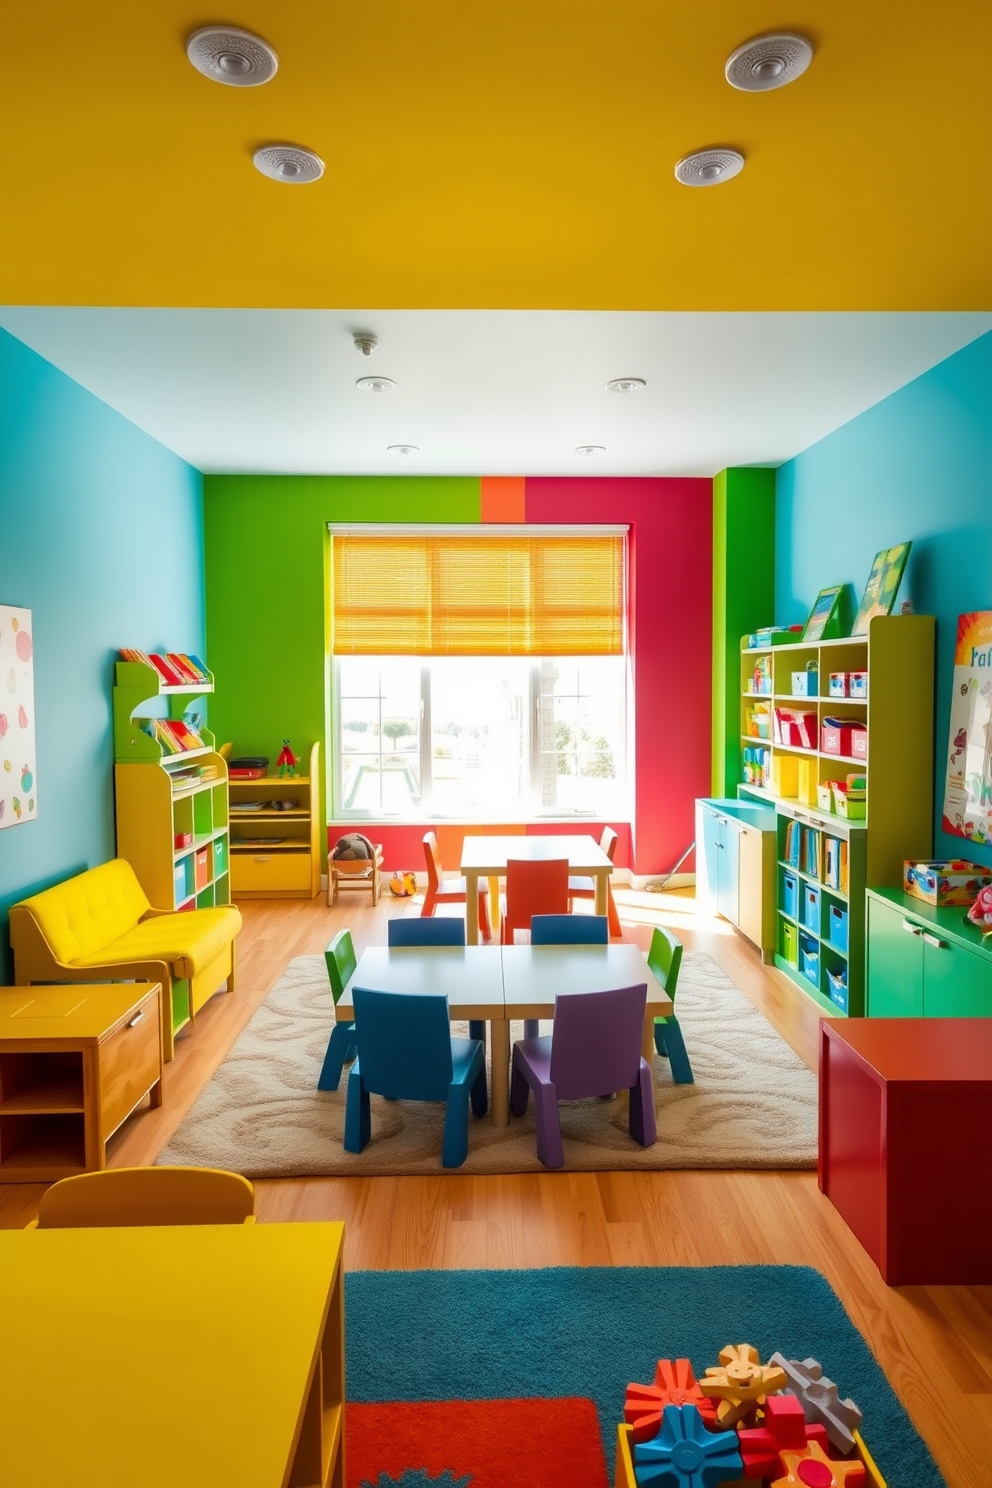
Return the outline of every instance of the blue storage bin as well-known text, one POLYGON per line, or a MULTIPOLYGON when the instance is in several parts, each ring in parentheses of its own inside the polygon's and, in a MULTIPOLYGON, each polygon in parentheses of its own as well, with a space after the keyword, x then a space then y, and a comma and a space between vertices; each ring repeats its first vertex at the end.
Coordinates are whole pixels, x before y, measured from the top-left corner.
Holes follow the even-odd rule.
POLYGON ((819 935, 820 926, 820 889, 804 882, 802 900, 802 923, 819 935))
POLYGON ((799 916, 799 880, 795 875, 785 872, 783 876, 783 883, 782 906, 785 914, 791 918, 798 920, 799 916))
POLYGON ((827 967, 827 990, 832 1001, 846 1013, 848 1008, 847 968, 833 969, 827 967))
POLYGON ((174 866, 174 901, 177 906, 188 896, 187 881, 187 859, 183 859, 174 866))
POLYGON ((815 986, 819 986, 819 950, 818 943, 805 935, 800 934, 800 952, 799 969, 815 986))
POLYGON ((846 950, 848 946, 848 912, 846 908, 832 903, 829 905, 828 928, 828 937, 831 943, 839 949, 846 950))

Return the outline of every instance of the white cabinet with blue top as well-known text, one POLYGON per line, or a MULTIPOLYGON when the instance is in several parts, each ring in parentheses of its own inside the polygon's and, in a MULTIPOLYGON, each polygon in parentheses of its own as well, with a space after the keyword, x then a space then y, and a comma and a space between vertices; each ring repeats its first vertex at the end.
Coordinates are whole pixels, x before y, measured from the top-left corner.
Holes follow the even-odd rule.
POLYGON ((775 948, 775 902, 776 818, 773 810, 735 799, 703 798, 696 801, 696 890, 699 907, 726 918, 760 949, 764 960, 772 959, 775 948))

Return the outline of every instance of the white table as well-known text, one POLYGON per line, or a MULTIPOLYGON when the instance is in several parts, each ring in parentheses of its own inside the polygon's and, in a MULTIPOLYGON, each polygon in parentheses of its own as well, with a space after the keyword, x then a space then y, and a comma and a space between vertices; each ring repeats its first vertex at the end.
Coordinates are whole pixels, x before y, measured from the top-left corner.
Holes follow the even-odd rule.
POLYGON ((535 861, 567 859, 570 876, 583 875, 593 877, 595 892, 594 908, 597 915, 606 915, 608 911, 608 885, 613 864, 591 835, 519 835, 499 837, 466 835, 463 842, 460 870, 466 881, 466 926, 468 943, 475 946, 479 939, 478 914, 478 885, 480 877, 489 878, 494 929, 498 922, 498 878, 506 874, 508 858, 535 861))
POLYGON ((402 994, 446 994, 450 1018, 488 1020, 491 1027, 491 1121, 497 1127, 507 1127, 509 1118, 510 1020, 553 1018, 555 998, 646 983, 647 997, 642 1052, 653 1070, 654 1018, 673 1014, 672 1001, 647 965, 643 953, 633 944, 614 944, 606 946, 540 946, 441 948, 367 948, 336 1007, 339 1019, 353 1017, 352 986, 402 994))

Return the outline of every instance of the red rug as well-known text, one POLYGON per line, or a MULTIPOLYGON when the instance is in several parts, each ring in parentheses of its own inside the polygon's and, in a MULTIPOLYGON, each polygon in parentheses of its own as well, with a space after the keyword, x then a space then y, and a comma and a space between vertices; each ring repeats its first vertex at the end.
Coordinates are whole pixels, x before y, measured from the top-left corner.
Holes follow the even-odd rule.
POLYGON ((346 1478, 347 1488, 439 1488, 593 1488, 608 1488, 607 1470, 596 1408, 591 1400, 581 1398, 346 1404, 346 1478))

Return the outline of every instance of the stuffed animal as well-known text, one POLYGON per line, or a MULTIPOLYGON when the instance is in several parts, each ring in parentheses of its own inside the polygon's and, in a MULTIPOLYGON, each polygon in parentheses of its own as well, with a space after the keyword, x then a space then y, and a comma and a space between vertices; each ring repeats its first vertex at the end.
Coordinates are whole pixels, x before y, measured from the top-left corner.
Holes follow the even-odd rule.
POLYGON ((375 849, 370 840, 361 833, 354 832, 346 834, 338 839, 331 854, 332 859, 338 861, 347 861, 370 860, 375 859, 375 849))

